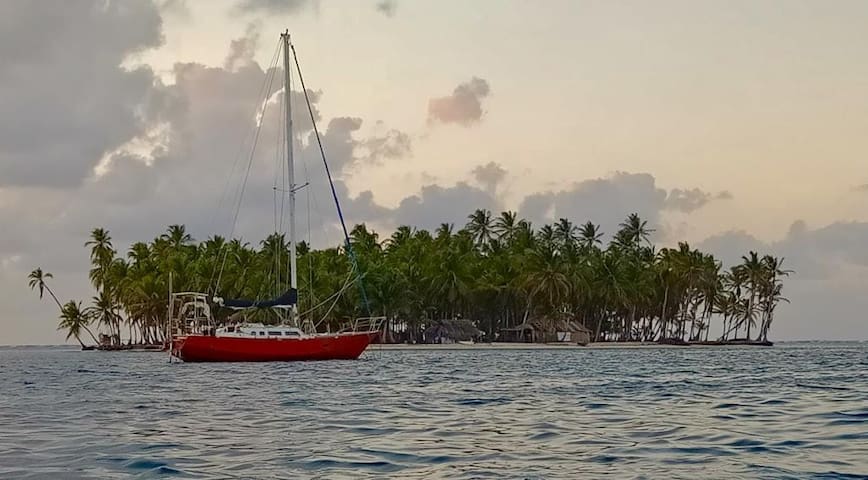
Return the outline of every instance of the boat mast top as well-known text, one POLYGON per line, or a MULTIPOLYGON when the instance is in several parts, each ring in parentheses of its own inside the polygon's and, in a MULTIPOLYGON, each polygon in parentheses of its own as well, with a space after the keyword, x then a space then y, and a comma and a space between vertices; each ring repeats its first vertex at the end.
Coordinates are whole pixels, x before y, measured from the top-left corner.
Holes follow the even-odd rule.
MULTIPOLYGON (((293 152, 293 139, 291 97, 291 65, 290 57, 291 45, 289 33, 287 29, 281 36, 283 47, 284 79, 285 124, 286 128, 286 147, 288 174, 289 216, 290 276, 290 288, 297 291, 296 229, 295 209, 296 203, 296 189, 293 152)), ((290 309, 291 324, 297 325, 298 316, 297 301, 290 309)))

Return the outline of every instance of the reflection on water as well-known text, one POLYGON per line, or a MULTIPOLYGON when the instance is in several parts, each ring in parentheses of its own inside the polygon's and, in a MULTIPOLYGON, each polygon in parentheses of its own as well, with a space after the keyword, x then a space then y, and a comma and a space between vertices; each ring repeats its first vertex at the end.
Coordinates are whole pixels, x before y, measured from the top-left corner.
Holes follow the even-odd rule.
POLYGON ((171 476, 202 478, 598 478, 606 475, 618 478, 859 478, 868 475, 868 344, 840 343, 836 344, 788 344, 768 348, 592 350, 369 351, 361 361, 282 364, 169 364, 163 354, 86 352, 64 349, 0 348, 0 478, 146 478, 171 476))

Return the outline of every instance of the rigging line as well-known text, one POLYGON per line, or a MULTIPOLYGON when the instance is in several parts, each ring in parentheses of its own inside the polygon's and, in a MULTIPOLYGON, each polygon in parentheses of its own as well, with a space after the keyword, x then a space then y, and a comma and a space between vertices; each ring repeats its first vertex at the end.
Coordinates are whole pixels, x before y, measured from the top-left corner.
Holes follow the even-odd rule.
POLYGON ((334 300, 329 308, 323 316, 313 327, 316 328, 325 321, 334 309, 341 296, 355 281, 352 277, 352 271, 347 276, 344 286, 336 293, 329 297, 320 304, 321 305, 333 298, 334 300))
MULTIPOLYGON (((303 312, 303 315, 311 314, 324 305, 336 297, 341 295, 345 290, 355 282, 352 278, 352 271, 345 281, 344 286, 339 290, 328 297, 316 305, 303 312)), ((321 324, 324 319, 322 319, 316 323, 315 326, 321 324)))
POLYGON ((353 266, 359 277, 359 287, 367 313, 371 315, 368 299, 363 285, 357 260, 353 251, 352 246, 338 198, 324 151, 307 90, 304 83, 297 54, 295 50, 294 45, 290 45, 293 55, 294 62, 299 75, 299 81, 302 88, 318 146, 324 165, 343 231, 346 247, 353 266))
MULTIPOLYGON (((235 170, 241 157, 241 153, 247 141, 250 131, 249 129, 237 152, 231 169, 223 188, 217 207, 214 211, 210 224, 213 226, 216 221, 217 212, 221 209, 227 193, 232 174, 235 170)), ((267 89, 270 89, 268 78, 268 74, 266 74, 256 98, 268 98, 267 89)), ((280 42, 278 42, 269 65, 269 71, 273 72, 278 61, 280 49, 280 42)), ((209 282, 209 289, 213 286, 215 287, 214 291, 216 292, 216 285, 214 285, 215 276, 217 272, 216 264, 212 270, 209 282)), ((223 261, 225 264, 225 258, 228 253, 228 246, 229 242, 227 240, 221 248, 223 251, 223 261)))
MULTIPOLYGON (((230 237, 234 236, 237 221, 246 188, 247 180, 248 180, 259 139, 266 111, 269 103, 265 100, 262 104, 262 110, 257 121, 257 125, 249 158, 244 178, 240 190, 233 219, 230 237)), ((225 265, 227 255, 224 255, 217 281, 215 292, 219 288, 225 265)), ((268 84, 268 91, 270 91, 274 79, 275 69, 271 68, 268 84)))
MULTIPOLYGON (((313 302, 314 297, 313 290, 313 256, 311 253, 312 232, 311 223, 311 192, 312 188, 306 188, 307 203, 307 228, 308 232, 307 239, 307 250, 306 255, 308 259, 308 283, 309 295, 311 298, 311 305, 313 302)), ((302 162, 304 166, 306 181, 310 182, 310 178, 307 167, 306 162, 302 162)))

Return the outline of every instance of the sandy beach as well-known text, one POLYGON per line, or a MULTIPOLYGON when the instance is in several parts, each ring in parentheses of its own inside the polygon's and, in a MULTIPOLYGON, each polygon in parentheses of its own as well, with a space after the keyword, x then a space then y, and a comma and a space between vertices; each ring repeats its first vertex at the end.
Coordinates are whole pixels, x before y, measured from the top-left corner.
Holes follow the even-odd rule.
POLYGON ((513 343, 493 342, 495 343, 455 344, 372 344, 368 350, 482 350, 486 349, 501 350, 532 350, 549 349, 553 350, 574 349, 624 349, 647 348, 662 348, 713 347, 719 345, 694 345, 686 346, 661 344, 652 342, 624 342, 620 343, 610 342, 601 342, 591 343, 585 346, 569 343, 513 343))

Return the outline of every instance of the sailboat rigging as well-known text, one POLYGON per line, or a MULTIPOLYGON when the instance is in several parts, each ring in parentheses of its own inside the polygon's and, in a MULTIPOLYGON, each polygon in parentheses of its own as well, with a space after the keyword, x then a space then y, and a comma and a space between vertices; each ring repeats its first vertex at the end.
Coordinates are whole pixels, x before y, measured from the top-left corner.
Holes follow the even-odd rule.
MULTIPOLYGON (((224 299, 215 293, 211 299, 206 293, 192 292, 171 293, 169 304, 169 327, 171 334, 170 356, 186 361, 270 361, 356 359, 377 336, 384 321, 384 317, 360 317, 338 333, 317 333, 314 323, 300 318, 298 304, 296 206, 296 192, 309 184, 297 185, 295 177, 291 96, 291 73, 294 66, 297 71, 320 154, 322 159, 343 232, 346 252, 354 270, 358 275, 358 264, 353 253, 343 215, 302 76, 298 58, 288 32, 281 33, 281 43, 284 71, 284 106, 286 137, 286 165, 288 176, 287 194, 289 215, 289 289, 275 298, 266 300, 224 299), (212 312, 213 307, 240 310, 272 308, 285 312, 284 325, 277 326, 252 323, 218 326, 212 312)), ((359 280, 362 299, 367 310, 367 298, 359 280)), ((344 292, 349 283, 343 289, 329 299, 344 292)), ((278 256, 276 270, 280 269, 278 256)))

